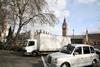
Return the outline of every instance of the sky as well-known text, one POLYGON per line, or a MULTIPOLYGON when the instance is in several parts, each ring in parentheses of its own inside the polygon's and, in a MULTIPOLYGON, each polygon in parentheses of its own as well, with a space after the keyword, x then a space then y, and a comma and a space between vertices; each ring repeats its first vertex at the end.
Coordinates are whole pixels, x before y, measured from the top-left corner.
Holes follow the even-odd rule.
POLYGON ((58 22, 53 29, 54 29, 53 33, 59 35, 61 35, 63 19, 66 18, 66 20, 68 27, 68 34, 71 35, 73 34, 73 28, 74 30, 74 34, 77 35, 85 34, 85 32, 87 29, 89 33, 96 33, 100 32, 100 0, 47 0, 48 6, 49 6, 49 10, 56 15, 57 19, 57 23, 58 22))

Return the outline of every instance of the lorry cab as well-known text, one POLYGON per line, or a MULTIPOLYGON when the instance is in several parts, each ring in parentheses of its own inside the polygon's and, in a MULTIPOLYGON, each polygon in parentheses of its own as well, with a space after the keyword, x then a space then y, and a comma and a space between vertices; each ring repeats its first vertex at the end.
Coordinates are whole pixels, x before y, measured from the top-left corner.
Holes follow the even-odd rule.
POLYGON ((25 53, 23 54, 27 55, 31 55, 32 53, 33 52, 37 50, 37 40, 33 39, 28 39, 25 47, 22 48, 25 50, 25 53))

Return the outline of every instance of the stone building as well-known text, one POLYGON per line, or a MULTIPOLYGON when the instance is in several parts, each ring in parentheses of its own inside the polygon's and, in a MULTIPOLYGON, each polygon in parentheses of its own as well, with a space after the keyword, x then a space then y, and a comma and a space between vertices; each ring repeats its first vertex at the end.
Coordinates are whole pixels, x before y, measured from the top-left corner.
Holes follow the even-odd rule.
MULTIPOLYGON (((20 37, 19 35, 20 40, 23 40, 23 44, 24 42, 24 40, 30 39, 36 39, 37 40, 37 44, 41 44, 39 43, 43 44, 47 44, 48 42, 48 46, 52 46, 50 44, 55 44, 59 46, 59 44, 62 44, 62 46, 65 44, 71 43, 70 39, 71 38, 67 36, 67 24, 65 18, 64 19, 62 26, 62 35, 55 35, 51 33, 52 31, 51 30, 53 29, 50 29, 54 27, 48 26, 48 24, 44 25, 46 24, 43 25, 39 24, 41 25, 34 24, 37 25, 32 28, 35 29, 28 32, 22 33, 21 33, 20 37)), ((54 45, 54 46, 55 46, 56 45, 54 45)), ((22 41, 21 41, 21 42, 22 42, 22 41)))
MULTIPOLYGON (((100 46, 100 33, 89 33, 88 36, 88 44, 90 44, 94 45, 99 44, 100 46)), ((85 37, 84 40, 86 39, 85 37)))
POLYGON ((88 33, 87 35, 87 33, 84 35, 75 35, 73 36, 75 37, 71 36, 71 41, 72 43, 85 44, 98 45, 100 45, 100 33, 88 33))
POLYGON ((73 35, 69 37, 71 37, 71 43, 74 44, 83 44, 84 42, 84 35, 74 35, 74 38, 73 35))

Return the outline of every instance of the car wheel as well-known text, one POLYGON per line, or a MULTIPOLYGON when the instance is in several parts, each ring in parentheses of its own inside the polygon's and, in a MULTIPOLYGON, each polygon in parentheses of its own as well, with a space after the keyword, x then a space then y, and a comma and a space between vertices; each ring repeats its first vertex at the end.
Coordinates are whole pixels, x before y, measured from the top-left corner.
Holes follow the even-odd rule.
POLYGON ((92 67, 96 67, 97 63, 96 59, 95 61, 94 59, 92 62, 92 67))
POLYGON ((70 67, 69 63, 64 63, 59 67, 70 67))

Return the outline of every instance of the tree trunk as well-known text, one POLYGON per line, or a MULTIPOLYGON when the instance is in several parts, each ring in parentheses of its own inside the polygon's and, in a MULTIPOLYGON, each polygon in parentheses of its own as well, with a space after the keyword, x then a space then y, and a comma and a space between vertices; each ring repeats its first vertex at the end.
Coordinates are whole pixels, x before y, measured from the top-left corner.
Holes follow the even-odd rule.
POLYGON ((12 42, 12 46, 14 47, 15 45, 15 48, 18 44, 17 45, 18 41, 18 37, 22 27, 19 27, 19 28, 12 42))

